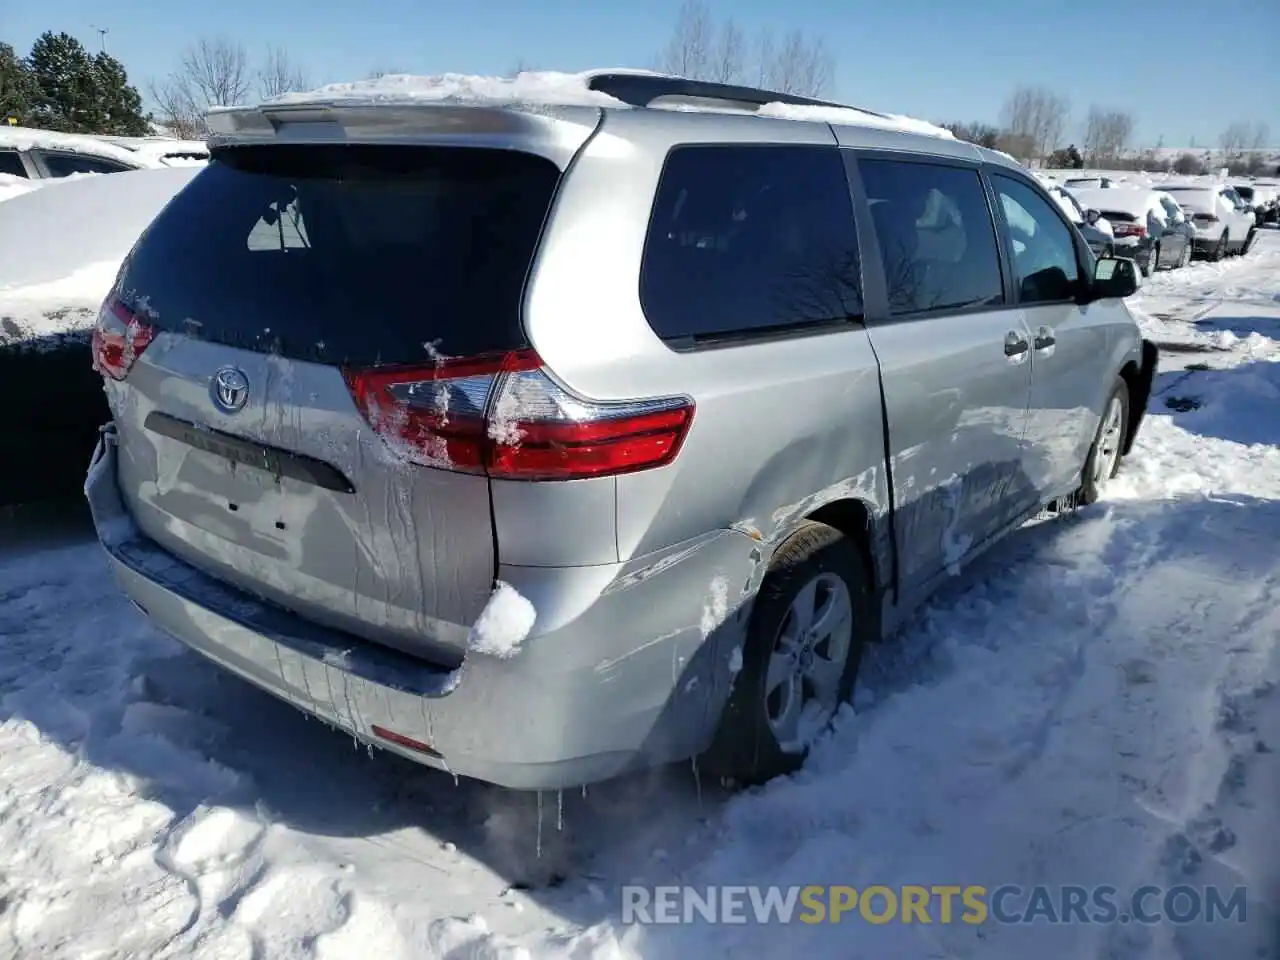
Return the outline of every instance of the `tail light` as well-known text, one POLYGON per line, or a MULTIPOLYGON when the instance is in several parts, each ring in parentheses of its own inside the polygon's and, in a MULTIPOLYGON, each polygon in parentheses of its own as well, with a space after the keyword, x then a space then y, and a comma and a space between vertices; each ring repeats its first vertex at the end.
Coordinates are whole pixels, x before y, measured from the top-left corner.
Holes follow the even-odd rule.
POLYGON ((93 366, 96 371, 115 380, 122 380, 127 376, 137 359, 155 337, 156 331, 154 327, 140 320, 137 314, 113 296, 104 303, 92 334, 93 366))
POLYGON ((1140 238, 1147 236, 1147 231, 1144 225, 1133 223, 1112 221, 1113 233, 1115 237, 1136 237, 1140 238))
POLYGON ((541 360, 532 349, 476 358, 443 360, 431 367, 384 367, 343 371, 347 385, 363 415, 396 452, 411 462, 503 479, 528 480, 564 480, 623 474, 666 465, 676 458, 693 417, 694 405, 686 398, 662 398, 617 403, 588 401, 568 393, 548 376, 541 360))

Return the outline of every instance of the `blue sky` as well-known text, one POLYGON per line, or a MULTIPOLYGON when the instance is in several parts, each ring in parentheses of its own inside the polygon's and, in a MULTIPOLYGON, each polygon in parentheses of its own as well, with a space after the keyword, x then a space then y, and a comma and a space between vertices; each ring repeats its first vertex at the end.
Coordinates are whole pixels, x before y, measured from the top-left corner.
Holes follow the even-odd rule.
MULTIPOLYGON (((825 39, 838 62, 833 96, 848 103, 935 120, 997 120, 1004 97, 1018 83, 1044 84, 1070 97, 1074 108, 1070 137, 1080 139, 1080 124, 1091 102, 1132 111, 1138 120, 1135 145, 1216 145, 1220 131, 1233 119, 1266 122, 1274 144, 1280 144, 1280 1, 1271 0, 1075 0, 1066 4, 1026 0, 744 0, 709 2, 716 16, 732 15, 750 36, 767 27, 780 32, 797 28, 825 39)), ((97 50, 99 39, 92 26, 107 27, 106 46, 144 92, 146 80, 172 70, 183 46, 202 34, 240 39, 256 57, 270 44, 284 45, 317 82, 358 79, 378 65, 413 72, 503 73, 522 59, 540 68, 573 70, 596 66, 650 66, 670 34, 680 0, 623 3, 619 0, 467 0, 461 3, 415 0, 338 3, 333 0, 218 0, 212 3, 162 3, 157 0, 0 0, 5 9, 0 36, 24 53, 44 29, 64 30, 97 50)))

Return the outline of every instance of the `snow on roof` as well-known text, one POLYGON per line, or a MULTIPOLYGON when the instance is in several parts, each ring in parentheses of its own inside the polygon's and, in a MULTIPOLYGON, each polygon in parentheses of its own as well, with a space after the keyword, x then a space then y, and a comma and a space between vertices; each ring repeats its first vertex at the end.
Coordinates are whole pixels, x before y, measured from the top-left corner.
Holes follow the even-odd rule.
POLYGON ((1072 191, 1079 202, 1102 211, 1114 211, 1137 215, 1144 214, 1151 209, 1153 203, 1158 203, 1155 197, 1157 191, 1144 186, 1125 186, 1121 187, 1076 189, 1072 191))
POLYGON ((39 129, 0 125, 0 146, 22 150, 36 149, 59 150, 97 156, 136 167, 146 164, 147 160, 126 149, 107 142, 93 135, 63 133, 39 129))
MULTIPOLYGON (((268 104, 355 103, 428 103, 523 106, 575 106, 625 108, 628 104, 590 87, 591 78, 601 74, 621 74, 647 76, 670 76, 656 71, 625 69, 594 69, 580 72, 528 71, 509 78, 452 73, 430 76, 392 74, 373 79, 331 84, 306 92, 286 93, 264 102, 268 104)), ((753 111, 756 116, 815 122, 873 127, 954 139, 950 131, 924 121, 894 114, 876 115, 851 107, 830 107, 768 103, 753 111)), ((236 108, 216 108, 215 113, 236 108)), ((699 107, 690 112, 700 112, 709 108, 699 107)))
POLYGON ((759 116, 825 123, 879 128, 927 135, 947 139, 956 139, 950 131, 925 121, 894 114, 875 115, 852 107, 831 107, 771 103, 761 106, 755 113, 759 116))
POLYGON ((344 103, 420 103, 619 107, 625 105, 615 98, 589 88, 590 77, 603 71, 572 73, 548 71, 529 71, 510 78, 449 73, 425 76, 406 74, 389 74, 373 79, 329 84, 311 91, 285 93, 264 102, 271 104, 344 103))

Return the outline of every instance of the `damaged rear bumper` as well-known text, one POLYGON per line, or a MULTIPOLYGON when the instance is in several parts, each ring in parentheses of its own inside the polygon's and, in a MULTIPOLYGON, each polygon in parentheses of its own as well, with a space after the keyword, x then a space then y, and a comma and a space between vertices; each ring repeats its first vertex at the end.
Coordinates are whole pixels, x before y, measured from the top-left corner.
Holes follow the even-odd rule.
POLYGON ((148 539, 133 520, 117 483, 115 430, 104 426, 84 487, 99 537, 121 590, 160 628, 194 650, 273 695, 361 739, 433 767, 515 789, 557 789, 599 781, 646 766, 687 758, 705 748, 728 692, 732 652, 740 645, 742 616, 727 616, 705 636, 709 584, 723 576, 736 585, 752 582, 760 566, 753 540, 728 530, 631 563, 571 568, 499 568, 498 576, 532 602, 538 614, 534 629, 509 660, 469 653, 461 668, 450 670, 306 620, 205 574, 148 539), (389 732, 423 748, 386 738, 389 732))

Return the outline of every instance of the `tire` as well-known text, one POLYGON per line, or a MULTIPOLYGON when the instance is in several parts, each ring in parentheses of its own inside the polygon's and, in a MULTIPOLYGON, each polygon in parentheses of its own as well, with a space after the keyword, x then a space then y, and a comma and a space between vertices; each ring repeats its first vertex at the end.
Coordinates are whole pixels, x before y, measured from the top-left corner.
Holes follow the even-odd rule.
POLYGON ((838 530, 822 524, 808 523, 779 548, 765 576, 748 625, 742 664, 710 747, 699 761, 700 768, 720 778, 751 786, 800 769, 817 735, 826 729, 841 704, 849 700, 864 645, 876 638, 867 566, 858 547, 838 530), (806 609, 806 594, 813 589, 809 601, 833 615, 831 639, 807 638, 791 654, 778 648, 789 630, 795 630, 797 611, 806 609), (808 706, 804 679, 799 690, 775 683, 778 676, 802 676, 806 659, 814 673, 827 687, 825 697, 814 697, 816 713, 799 723, 794 741, 787 738, 790 719, 796 716, 786 706, 808 706))
POLYGON ((1178 270, 1188 267, 1191 262, 1193 251, 1193 246, 1192 242, 1189 238, 1185 243, 1181 257, 1177 266, 1178 270))
POLYGON ((1148 278, 1156 272, 1158 259, 1159 249, 1157 244, 1151 248, 1150 256, 1143 262, 1139 264, 1140 273, 1144 278, 1148 278))
POLYGON ((1081 505, 1089 505, 1098 501, 1107 482, 1118 473, 1129 428, 1129 393, 1127 385, 1122 378, 1118 378, 1110 394, 1082 472, 1078 500, 1081 505))
POLYGON ((1241 256, 1247 255, 1253 247, 1256 241, 1257 233, 1256 228, 1249 231, 1244 244, 1240 252, 1241 256))
POLYGON ((1224 232, 1215 246, 1207 255, 1208 259, 1213 262, 1221 261, 1227 254, 1227 249, 1229 241, 1228 233, 1224 232))

